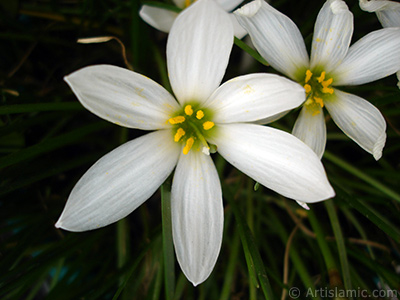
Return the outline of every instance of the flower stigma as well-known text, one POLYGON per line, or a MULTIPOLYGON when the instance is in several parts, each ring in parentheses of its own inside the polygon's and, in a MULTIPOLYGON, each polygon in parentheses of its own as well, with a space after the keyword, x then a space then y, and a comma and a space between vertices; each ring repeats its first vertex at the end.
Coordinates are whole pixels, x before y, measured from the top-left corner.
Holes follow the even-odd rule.
POLYGON ((326 72, 322 71, 318 77, 313 74, 308 68, 305 75, 304 85, 303 86, 306 92, 306 101, 304 104, 308 109, 312 111, 312 116, 316 115, 320 113, 320 108, 324 107, 323 99, 330 95, 334 94, 334 88, 330 87, 333 81, 333 78, 326 79, 326 72))
POLYGON ((179 142, 183 144, 183 154, 187 155, 191 149, 197 151, 202 150, 202 152, 208 155, 210 154, 210 148, 213 153, 213 147, 209 145, 206 139, 211 135, 215 128, 215 123, 211 121, 212 113, 207 110, 198 108, 198 105, 194 104, 187 104, 172 117, 167 120, 174 128, 173 132, 174 134, 174 141, 179 142))

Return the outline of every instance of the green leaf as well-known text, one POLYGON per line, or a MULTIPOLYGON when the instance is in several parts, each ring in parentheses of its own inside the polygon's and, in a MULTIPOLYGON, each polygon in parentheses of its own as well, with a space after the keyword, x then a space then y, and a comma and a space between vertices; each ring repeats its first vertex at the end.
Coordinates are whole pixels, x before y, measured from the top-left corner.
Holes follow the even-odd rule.
POLYGON ((353 195, 351 195, 344 191, 342 188, 335 184, 334 188, 336 192, 336 196, 343 200, 358 211, 383 231, 394 239, 398 244, 400 241, 400 233, 399 229, 381 216, 379 216, 368 206, 353 195))
POLYGON ((17 152, 11 154, 4 157, 0 158, 0 169, 27 160, 46 153, 73 143, 80 142, 82 138, 89 134, 93 133, 102 129, 106 128, 110 124, 103 122, 97 122, 74 130, 50 139, 30 147, 28 147, 17 152))
POLYGON ((23 113, 37 112, 48 111, 67 111, 84 110, 83 106, 78 102, 65 102, 53 103, 46 103, 24 104, 20 104, 8 105, 0 106, 0 115, 5 115, 23 113))
POLYGON ((265 268, 259 252, 253 235, 251 231, 246 222, 245 218, 242 213, 239 209, 233 197, 226 197, 226 198, 231 206, 236 220, 244 251, 247 257, 249 258, 247 262, 251 264, 250 268, 254 268, 255 273, 259 282, 263 292, 266 299, 269 300, 275 299, 273 294, 265 268))
POLYGON ((236 45, 246 52, 259 62, 264 65, 267 66, 269 66, 268 62, 255 50, 249 46, 241 40, 236 37, 234 39, 235 46, 236 45))
POLYGON ((339 221, 334 205, 333 200, 330 199, 324 202, 326 208, 328 212, 329 217, 334 234, 338 250, 342 273, 343 278, 344 286, 346 290, 351 290, 352 288, 349 265, 347 255, 345 243, 343 237, 342 231, 340 226, 339 221))

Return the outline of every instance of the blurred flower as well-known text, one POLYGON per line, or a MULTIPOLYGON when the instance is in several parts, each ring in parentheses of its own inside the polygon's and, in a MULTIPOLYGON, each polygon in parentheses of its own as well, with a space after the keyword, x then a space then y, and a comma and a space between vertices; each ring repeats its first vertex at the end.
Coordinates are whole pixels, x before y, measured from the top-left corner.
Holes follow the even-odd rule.
POLYGON ((210 0, 199 0, 178 17, 168 38, 167 49, 167 61, 171 85, 177 100, 165 89, 147 77, 131 71, 114 66, 102 65, 87 67, 71 74, 65 79, 83 105, 90 111, 107 120, 126 127, 155 131, 122 145, 99 160, 86 172, 73 189, 62 214, 55 226, 72 231, 85 231, 108 225, 128 215, 150 197, 166 179, 176 167, 172 184, 171 199, 173 238, 178 261, 186 277, 195 285, 204 281, 212 271, 218 256, 222 240, 224 216, 220 181, 209 151, 214 148, 233 165, 262 184, 287 197, 304 202, 316 202, 332 197, 334 192, 328 181, 320 160, 309 147, 292 135, 279 130, 249 123, 297 107, 305 100, 305 91, 300 85, 278 75, 264 74, 253 74, 237 77, 219 86, 226 69, 233 43, 233 29, 227 14, 210 0))
POLYGON ((400 28, 391 28, 383 29, 372 32, 349 47, 353 31, 353 16, 344 2, 340 0, 328 0, 323 6, 318 15, 315 26, 311 50, 311 59, 309 59, 303 39, 299 30, 291 20, 262 0, 255 0, 235 12, 239 22, 249 33, 256 48, 265 59, 276 69, 302 84, 307 93, 307 97, 292 133, 308 144, 321 158, 325 149, 326 141, 326 128, 322 109, 325 105, 335 123, 352 139, 377 160, 381 157, 386 138, 386 122, 378 109, 362 98, 339 90, 335 86, 364 84, 393 74, 400 69, 400 28))
MULTIPOLYGON (((359 2, 361 9, 370 12, 375 12, 379 20, 383 27, 400 27, 400 3, 398 2, 382 0, 360 0, 359 2)), ((400 71, 397 72, 397 77, 399 81, 398 84, 400 90, 400 71)))
MULTIPOLYGON (((165 8, 154 6, 149 5, 145 4, 141 8, 139 13, 142 19, 147 23, 153 27, 161 31, 168 33, 170 32, 172 25, 179 13, 165 8)), ((227 12, 229 12, 236 8, 244 0, 214 0, 227 12)), ((238 23, 236 19, 233 15, 234 14, 228 13, 234 27, 234 35, 240 39, 244 37, 247 33, 238 23)), ((172 0, 178 8, 184 10, 195 2, 197 0, 172 0)))

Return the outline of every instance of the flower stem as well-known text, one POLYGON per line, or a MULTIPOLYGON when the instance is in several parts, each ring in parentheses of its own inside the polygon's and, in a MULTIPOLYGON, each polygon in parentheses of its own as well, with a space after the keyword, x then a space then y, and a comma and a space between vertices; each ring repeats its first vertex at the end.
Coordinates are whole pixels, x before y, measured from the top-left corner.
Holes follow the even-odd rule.
POLYGON ((165 183, 161 187, 162 213, 162 224, 163 244, 164 260, 165 292, 166 296, 165 299, 172 300, 174 295, 175 283, 175 261, 173 244, 172 231, 171 208, 171 180, 167 179, 165 183))

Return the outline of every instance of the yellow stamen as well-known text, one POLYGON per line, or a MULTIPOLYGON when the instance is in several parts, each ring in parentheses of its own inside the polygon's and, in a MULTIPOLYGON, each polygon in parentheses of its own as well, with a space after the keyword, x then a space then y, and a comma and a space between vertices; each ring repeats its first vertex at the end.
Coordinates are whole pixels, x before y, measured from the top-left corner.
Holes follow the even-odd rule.
POLYGON ((307 94, 310 93, 312 88, 311 87, 309 84, 305 84, 304 87, 305 90, 307 94))
POLYGON ((317 78, 318 82, 320 83, 324 81, 326 73, 327 72, 323 71, 320 76, 320 77, 317 78))
POLYGON ((318 97, 314 97, 315 102, 317 103, 322 107, 324 107, 323 99, 318 97))
POLYGON ((325 93, 333 94, 334 91, 333 88, 329 88, 329 87, 332 83, 333 82, 333 78, 329 78, 331 79, 321 82, 322 87, 323 85, 322 92, 325 93))
POLYGON ((185 117, 183 116, 179 116, 171 118, 167 121, 169 121, 169 123, 173 125, 183 123, 185 121, 185 117))
POLYGON ((180 142, 178 141, 185 135, 185 131, 181 128, 179 128, 176 133, 174 137, 174 141, 176 142, 180 142))
POLYGON ((186 154, 184 155, 188 154, 194 143, 194 139, 192 137, 190 138, 186 141, 186 144, 184 148, 183 149, 183 154, 186 154))
POLYGON ((332 88, 327 87, 323 87, 322 92, 325 93, 333 94, 334 93, 334 89, 332 88))
POLYGON ((307 70, 306 73, 305 83, 307 83, 311 78, 313 74, 310 70, 307 70))
POLYGON ((191 5, 191 0, 185 0, 185 6, 186 8, 191 5))
POLYGON ((207 121, 203 123, 203 126, 204 130, 208 130, 214 127, 215 124, 213 123, 215 122, 207 121))
POLYGON ((200 120, 201 119, 204 117, 204 112, 202 110, 198 110, 200 111, 197 111, 196 116, 196 118, 200 120))
POLYGON ((186 105, 184 109, 186 115, 191 116, 193 114, 193 110, 191 105, 186 105))
POLYGON ((333 80, 333 78, 331 78, 327 80, 322 82, 321 84, 323 87, 327 87, 332 84, 333 80))

